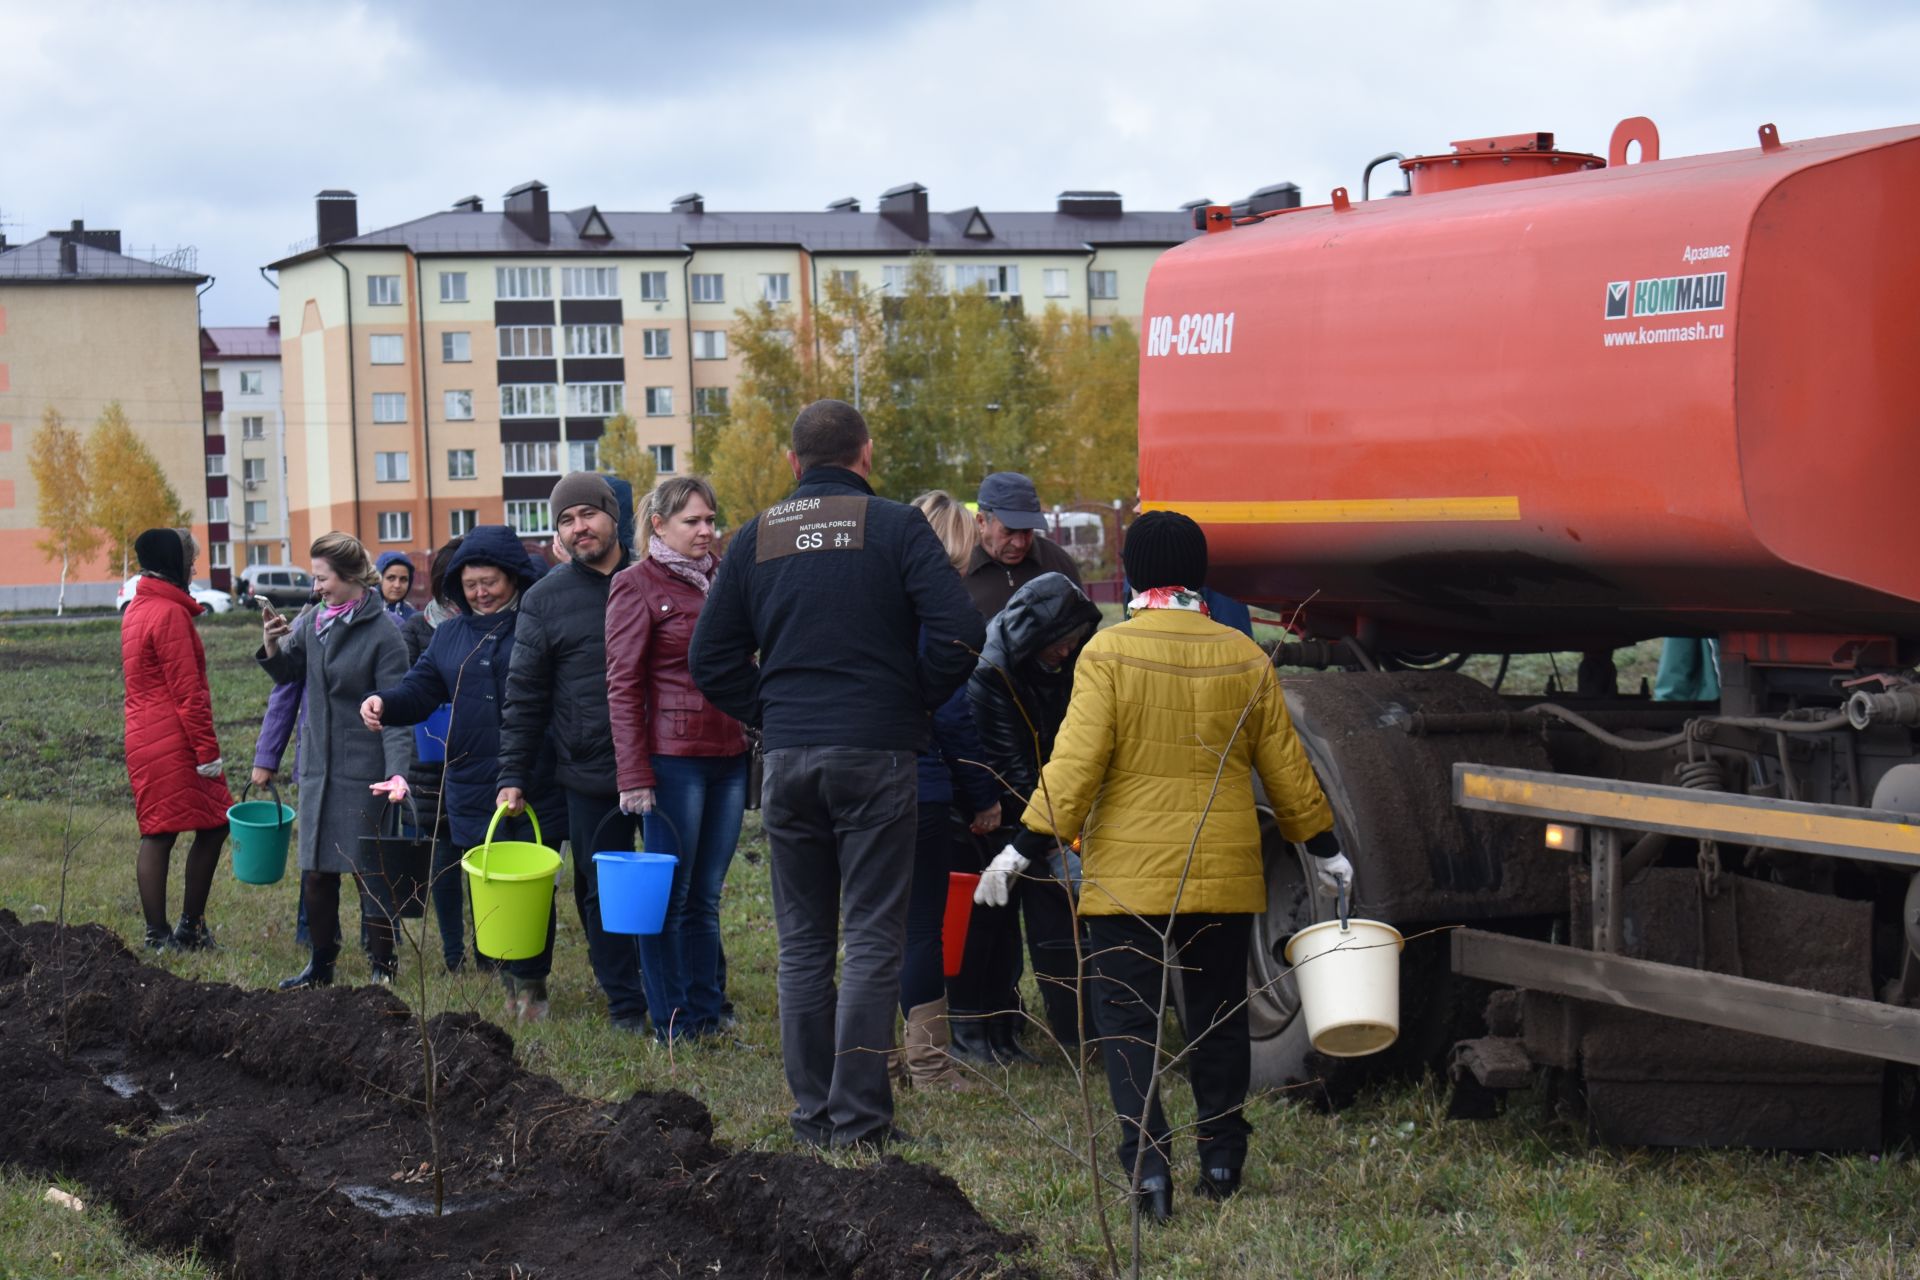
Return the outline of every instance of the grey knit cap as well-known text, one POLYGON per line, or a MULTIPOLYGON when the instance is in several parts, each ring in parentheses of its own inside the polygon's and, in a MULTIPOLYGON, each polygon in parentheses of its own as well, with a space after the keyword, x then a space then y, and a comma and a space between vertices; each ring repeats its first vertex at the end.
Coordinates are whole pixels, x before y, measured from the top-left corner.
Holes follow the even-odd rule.
POLYGON ((550 517, 556 525, 562 513, 571 507, 584 504, 595 507, 605 512, 617 524, 619 520, 618 504, 613 491, 606 478, 597 472, 575 471, 564 476, 553 488, 550 503, 550 517))

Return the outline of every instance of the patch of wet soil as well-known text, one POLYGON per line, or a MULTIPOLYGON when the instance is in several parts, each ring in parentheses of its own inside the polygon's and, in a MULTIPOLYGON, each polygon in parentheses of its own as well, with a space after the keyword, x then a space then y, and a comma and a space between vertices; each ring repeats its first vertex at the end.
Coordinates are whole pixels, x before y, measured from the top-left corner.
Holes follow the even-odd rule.
POLYGON ((576 1097, 515 1063, 508 1034, 468 1013, 434 1017, 447 1213, 436 1218, 417 1028, 406 1005, 383 988, 335 989, 289 995, 190 981, 142 963, 105 928, 27 925, 0 909, 0 1159, 81 1180, 112 1203, 136 1238, 155 1248, 188 1249, 246 1280, 427 1277, 600 1278, 688 1276, 1009 1279, 1034 1274, 1017 1257, 1024 1242, 990 1227, 951 1180, 933 1168, 891 1159, 845 1170, 801 1154, 728 1151, 713 1142, 711 1116, 682 1092, 640 1093, 617 1105, 576 1097))

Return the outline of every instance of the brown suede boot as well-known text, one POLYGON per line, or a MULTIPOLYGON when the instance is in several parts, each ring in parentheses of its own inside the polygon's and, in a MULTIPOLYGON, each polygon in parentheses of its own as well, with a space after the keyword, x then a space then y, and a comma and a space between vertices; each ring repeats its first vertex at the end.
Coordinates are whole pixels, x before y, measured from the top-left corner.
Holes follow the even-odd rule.
POLYGON ((949 1055, 950 1034, 947 1000, 943 998, 913 1007, 907 1017, 903 1052, 912 1086, 918 1089, 935 1089, 964 1093, 976 1092, 977 1086, 949 1055))

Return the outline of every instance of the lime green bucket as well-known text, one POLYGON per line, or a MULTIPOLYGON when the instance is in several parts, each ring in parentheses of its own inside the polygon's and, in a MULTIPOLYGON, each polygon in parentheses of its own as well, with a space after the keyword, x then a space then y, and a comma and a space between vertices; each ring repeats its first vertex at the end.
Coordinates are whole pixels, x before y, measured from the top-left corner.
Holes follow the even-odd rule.
POLYGON ((267 785, 273 800, 251 801, 246 799, 252 783, 243 788, 242 800, 226 811, 232 840, 232 867, 235 877, 243 883, 261 885, 277 883, 284 878, 295 810, 281 802, 276 787, 270 781, 267 785))
POLYGON ((537 842, 493 841, 493 832, 508 809, 501 805, 488 826, 485 844, 466 853, 461 861, 469 881, 476 932, 476 948, 481 954, 504 961, 537 957, 545 948, 553 898, 555 873, 562 862, 558 854, 541 844, 539 823, 530 805, 527 809, 537 842))

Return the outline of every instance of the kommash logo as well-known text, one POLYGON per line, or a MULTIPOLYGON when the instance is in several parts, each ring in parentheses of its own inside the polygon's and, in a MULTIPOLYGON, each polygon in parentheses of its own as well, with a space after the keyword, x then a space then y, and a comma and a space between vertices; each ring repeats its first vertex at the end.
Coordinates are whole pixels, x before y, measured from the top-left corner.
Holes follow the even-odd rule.
POLYGON ((1727 272, 1610 282, 1606 285, 1605 318, 1611 320, 1694 312, 1721 310, 1725 307, 1727 272))

